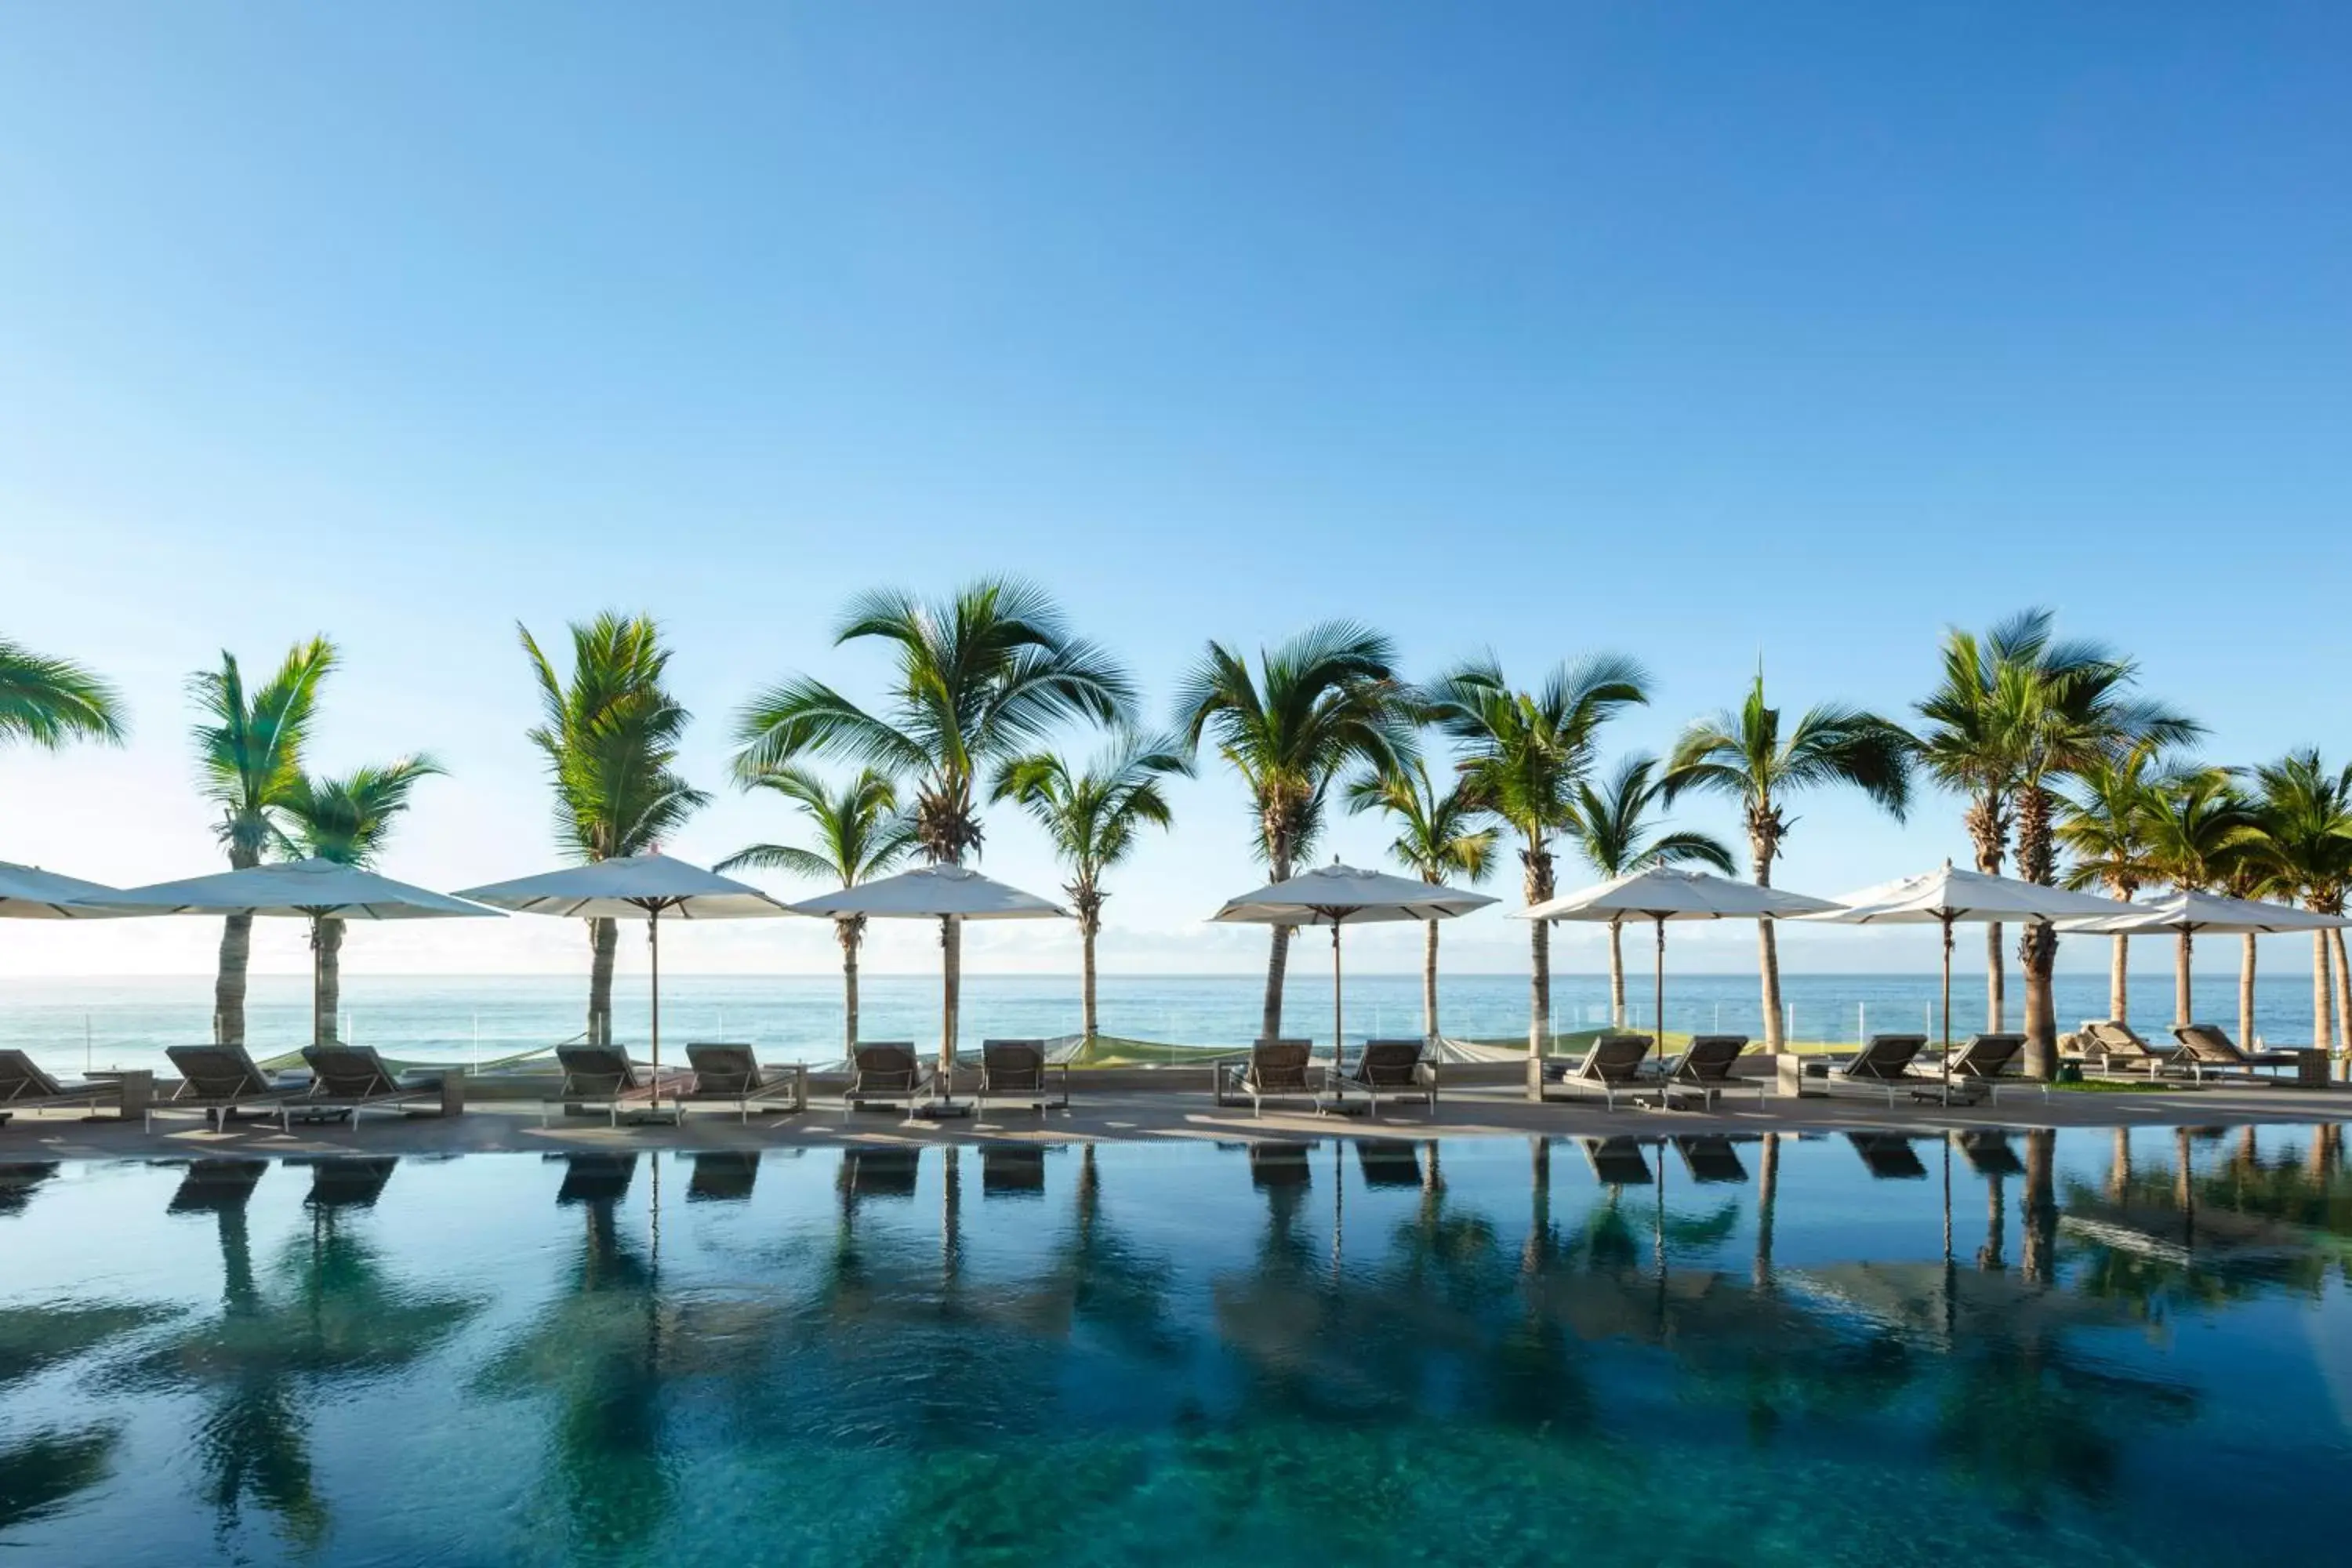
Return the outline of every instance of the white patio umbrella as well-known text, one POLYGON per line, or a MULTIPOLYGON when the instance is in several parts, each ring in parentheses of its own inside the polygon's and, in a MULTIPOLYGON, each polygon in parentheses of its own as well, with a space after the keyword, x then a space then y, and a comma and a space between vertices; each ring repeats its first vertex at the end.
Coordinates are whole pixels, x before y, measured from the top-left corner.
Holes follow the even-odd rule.
POLYGON ((2061 931, 2111 935, 2172 933, 2179 940, 2179 988, 2175 1005, 2179 1025, 2193 1023, 2191 955, 2195 935, 2209 931, 2220 934, 2260 934, 2321 931, 2352 925, 2352 918, 2263 901, 2242 900, 2210 892, 2178 889, 2146 901, 2126 904, 2109 917, 2060 921, 2061 931))
POLYGON ((1663 968, 1666 921, 1678 920, 1783 919, 1836 910, 1840 906, 1818 898, 1703 873, 1665 868, 1654 868, 1560 896, 1515 913, 1517 919, 1607 922, 1631 916, 1652 920, 1655 929, 1656 964, 1654 1010, 1658 1043, 1663 1048, 1663 968))
POLYGON ((50 919, 101 918, 128 915, 132 911, 89 907, 78 901, 116 894, 117 889, 25 865, 0 860, 0 918, 50 919))
POLYGON ((1217 922, 1299 926, 1324 925, 1331 929, 1334 1022, 1333 1081, 1336 1085, 1344 1064, 1341 926, 1357 923, 1423 921, 1453 918, 1497 902, 1490 896, 1386 873, 1348 867, 1336 861, 1232 899, 1211 919, 1217 922))
POLYGON ((581 919, 646 919, 649 946, 651 1065, 655 1070, 654 1111, 659 1113, 660 1020, 659 923, 664 915, 687 921, 775 917, 792 912, 787 905, 755 888, 653 850, 641 854, 582 864, 535 876, 466 889, 458 896, 514 911, 581 919))
POLYGON ((373 921, 498 916, 500 911, 390 879, 367 869, 320 858, 275 863, 92 896, 79 901, 92 909, 131 914, 303 918, 311 921, 314 961, 313 1043, 324 1043, 335 1037, 334 1021, 325 1009, 318 926, 322 920, 373 921))
POLYGON ((1948 858, 1937 871, 1898 879, 1836 898, 1837 910, 1802 919, 1845 923, 1934 923, 1942 927, 1942 1022, 1945 1089, 1948 1096, 1951 1037, 1951 965, 1955 923, 2107 917, 2130 911, 2131 906, 2090 895, 1954 867, 1948 858))
MULTIPOLYGON (((945 941, 950 924, 960 921, 1073 918, 1063 906, 993 879, 971 868, 949 863, 924 866, 791 904, 793 912, 827 918, 854 915, 887 919, 936 919, 940 921, 943 954, 955 959, 961 946, 945 941)), ((943 1016, 940 1067, 942 1085, 951 1085, 959 1031, 961 961, 943 963, 943 1016)))

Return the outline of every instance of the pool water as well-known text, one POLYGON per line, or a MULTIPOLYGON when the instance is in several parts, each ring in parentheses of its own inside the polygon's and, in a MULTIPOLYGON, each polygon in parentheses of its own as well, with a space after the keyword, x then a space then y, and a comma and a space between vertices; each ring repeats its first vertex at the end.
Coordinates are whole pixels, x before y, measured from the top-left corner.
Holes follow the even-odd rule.
POLYGON ((0 1163, 0 1561, 47 1565, 1132 1563, 2196 1563, 2341 1560, 2341 1500, 2352 1477, 2352 1189, 2337 1127, 1911 1136, 919 1148, 879 1139, 843 1150, 151 1163, 0 1163))

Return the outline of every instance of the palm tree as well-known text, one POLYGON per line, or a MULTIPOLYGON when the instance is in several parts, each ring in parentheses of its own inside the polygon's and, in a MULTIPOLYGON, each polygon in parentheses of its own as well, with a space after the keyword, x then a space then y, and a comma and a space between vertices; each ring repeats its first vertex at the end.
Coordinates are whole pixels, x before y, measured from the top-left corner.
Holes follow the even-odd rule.
MULTIPOLYGON (((1426 695, 1427 718, 1464 746, 1465 758, 1458 765, 1473 802, 1519 834, 1526 900, 1532 905, 1554 895, 1553 836, 1576 824, 1576 787, 1591 771, 1601 725, 1625 707, 1646 703, 1647 674, 1636 662, 1612 655, 1595 655, 1560 666, 1534 691, 1514 690, 1492 658, 1463 666, 1441 679, 1426 695)), ((1540 1093, 1537 1076, 1550 1031, 1549 923, 1537 920, 1530 927, 1529 1094, 1540 1093)))
MULTIPOLYGON (((1691 723, 1675 744, 1662 784, 1667 804, 1694 790, 1721 795, 1739 804, 1748 830, 1755 882, 1769 887, 1771 868, 1790 826, 1782 805, 1790 795, 1811 788, 1842 784, 1857 789, 1900 822, 1908 807, 1913 740, 1900 727, 1876 715, 1838 705, 1819 705, 1805 711, 1783 737, 1780 710, 1767 704, 1760 669, 1741 708, 1691 723)), ((1776 940, 1772 921, 1758 921, 1766 1049, 1776 1054, 1783 1047, 1783 1016, 1776 940)))
POLYGON ((1173 815, 1160 785, 1164 776, 1192 773, 1192 758, 1173 740, 1147 738, 1122 729, 1093 763, 1076 770, 1057 753, 1039 752, 1013 758, 1000 768, 992 790, 992 801, 1018 801, 1045 832, 1072 877, 1065 886, 1077 919, 1082 945, 1082 1033, 1089 1046, 1098 1035, 1096 943, 1102 927, 1102 908, 1108 895, 1101 884, 1104 874, 1130 857, 1145 826, 1171 827, 1173 815))
MULTIPOLYGON (((1244 657, 1213 640, 1181 685, 1174 706, 1186 743, 1196 750, 1205 735, 1212 737, 1249 793, 1255 828, 1253 848, 1276 882, 1287 879, 1321 835, 1328 791, 1340 776, 1357 763, 1377 770, 1415 752, 1403 689, 1395 678, 1396 650, 1388 637, 1355 622, 1328 622, 1311 626, 1272 650, 1261 649, 1255 671, 1244 657)), ((1279 1037, 1291 927, 1272 929, 1261 1028, 1264 1037, 1279 1037)))
MULTIPOLYGON (((541 697, 542 721, 526 735, 543 755, 555 797, 555 827, 562 847, 586 863, 650 851, 709 799, 672 769, 690 715, 663 686, 670 655, 653 619, 608 612, 570 626, 572 668, 562 677, 525 626, 516 626, 541 697)), ((586 921, 593 951, 586 1039, 608 1044, 612 1037, 612 989, 618 923, 604 917, 586 921)))
MULTIPOLYGON (((992 578, 973 583, 943 602, 927 602, 896 589, 873 592, 855 599, 836 630, 835 646, 870 637, 890 644, 898 670, 885 710, 872 713, 814 678, 793 677, 755 695, 736 721, 738 775, 748 775, 810 755, 837 758, 912 783, 916 842, 929 862, 959 865, 983 844, 976 795, 983 771, 1035 747, 1054 726, 1076 716, 1108 724, 1131 721, 1136 699, 1129 675, 1103 648, 1073 634, 1055 602, 1040 589, 1015 579, 992 578)), ((944 1005, 941 1061, 950 1062, 957 1035, 961 957, 961 923, 942 919, 944 1005)))
MULTIPOLYGON (((742 868, 772 868, 812 879, 835 880, 845 889, 893 869, 916 846, 913 819, 900 809, 890 780, 868 768, 836 790, 809 771, 784 764, 754 772, 740 781, 746 788, 769 789, 797 804, 816 832, 818 847, 812 849, 773 843, 755 843, 717 863, 720 871, 742 868)), ((853 1057, 857 1047, 859 1024, 858 953, 868 918, 861 913, 835 916, 835 935, 843 950, 846 1052, 853 1057)))
MULTIPOLYGON (((2175 888, 2185 891, 2210 890, 2223 883, 2258 837, 2252 810, 2227 769, 2183 763, 2158 780, 2147 804, 2145 824, 2150 870, 2175 888)), ((2184 929, 2176 939, 2176 1025, 2191 1023, 2193 935, 2184 929)))
MULTIPOLYGON (((336 649, 322 636, 293 646, 278 669, 260 688, 248 693, 236 658, 224 650, 219 669, 198 671, 189 678, 189 691, 203 718, 193 731, 203 794, 222 810, 215 830, 235 869, 257 867, 267 850, 283 839, 282 809, 303 780, 301 753, 314 712, 317 689, 337 662, 336 649)), ((216 974, 215 1027, 221 1044, 243 1045, 252 916, 226 916, 216 974)))
MULTIPOLYGON (((1493 827, 1478 826, 1483 816, 1465 781, 1458 779, 1444 792, 1438 792, 1424 764, 1417 758, 1393 760, 1390 766, 1360 774, 1347 785, 1347 798, 1351 810, 1380 809, 1396 820, 1400 831, 1389 848, 1392 857, 1429 883, 1441 884, 1452 874, 1475 884, 1489 875, 1498 835, 1493 827)), ((1424 1038, 1434 1041, 1440 1035, 1437 984, 1441 922, 1433 918, 1425 922, 1423 976, 1424 1038)))
MULTIPOLYGON (((432 757, 419 753, 377 767, 362 767, 341 778, 299 777, 280 803, 290 845, 299 854, 372 869, 395 818, 407 808, 415 786, 425 778, 446 772, 432 757)), ((313 916, 310 935, 314 953, 314 1043, 325 1045, 336 1040, 340 1004, 340 952, 345 924, 340 917, 313 916)))
MULTIPOLYGON (((2002 668, 1996 700, 2011 728, 2017 764, 2014 784, 2018 868, 2024 880, 2046 887, 2056 883, 2056 788, 2062 781, 2117 759, 2136 748, 2158 751, 2191 742, 2202 731, 2200 726, 2156 703, 2127 695, 2136 679, 2136 665, 2093 643, 2049 644, 2031 662, 2014 663, 2002 668)), ((2049 921, 2029 921, 2019 947, 2026 986, 2025 1027, 2028 1075, 2046 1080, 2055 1072, 2057 1051, 2053 978, 2058 937, 2049 921)))
MULTIPOLYGON (((1729 876, 1737 873, 1731 850, 1712 836, 1690 830, 1654 833, 1649 816, 1664 792, 1656 775, 1660 761, 1649 753, 1636 753, 1623 758, 1598 790, 1587 781, 1577 784, 1574 819, 1570 830, 1582 857, 1605 881, 1655 868, 1702 864, 1729 876)), ((1622 1029, 1626 1022, 1625 975, 1622 949, 1622 916, 1609 922, 1612 1025, 1622 1029)))
MULTIPOLYGON (((2301 900, 2309 910, 2340 914, 2352 877, 2352 766, 2330 773, 2315 751, 2306 748, 2254 771, 2258 794, 2252 811, 2259 834, 2245 858, 2263 868, 2263 890, 2301 900)), ((2352 978, 2344 972, 2341 930, 2313 932, 2314 1046, 2326 1050, 2352 1031, 2352 978)))
MULTIPOLYGON (((2076 775, 2074 788, 2059 793, 2060 816, 2053 833, 2071 858, 2063 885, 2075 890, 2102 889, 2112 899, 2129 902, 2142 885, 2156 875, 2147 858, 2147 816, 2154 786, 2147 773, 2156 755, 2152 749, 2139 745, 2113 759, 2098 759, 2076 775)), ((2128 1023, 2128 934, 2112 937, 2110 1016, 2128 1023)))
POLYGON ((53 752, 78 739, 121 744, 128 724, 121 697, 110 684, 81 667, 68 661, 43 657, 7 638, 0 637, 0 746, 17 742, 53 752))

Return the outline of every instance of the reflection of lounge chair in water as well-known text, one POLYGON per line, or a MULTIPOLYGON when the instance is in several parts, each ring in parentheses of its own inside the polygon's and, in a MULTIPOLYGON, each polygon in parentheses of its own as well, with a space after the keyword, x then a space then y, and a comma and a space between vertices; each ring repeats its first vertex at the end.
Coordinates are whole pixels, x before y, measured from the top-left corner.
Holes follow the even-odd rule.
POLYGON ((638 1159, 637 1153, 577 1152, 546 1156, 565 1163, 565 1173, 556 1199, 558 1205, 609 1205, 619 1201, 630 1188, 638 1159))
POLYGON ((1849 1140, 1875 1180, 1925 1180, 1929 1173, 1912 1147, 1912 1137, 1898 1133, 1867 1131, 1848 1133, 1849 1140))
POLYGON ((749 1199, 754 1189, 761 1157, 761 1151, 706 1152, 695 1154, 687 1196, 687 1202, 738 1202, 749 1199))
POLYGON ((1310 1145, 1292 1142, 1270 1142, 1249 1144, 1246 1155, 1254 1188, 1263 1191, 1305 1188, 1311 1185, 1310 1145))
POLYGON ((1595 1174, 1603 1184, 1612 1186, 1653 1184, 1654 1178, 1639 1140, 1622 1135, 1604 1138, 1581 1138, 1577 1140, 1595 1174))
POLYGON ((33 1189, 54 1175, 60 1168, 60 1162, 0 1162, 0 1215, 16 1214, 26 1207, 33 1189))
POLYGON ((1419 1189, 1423 1184, 1417 1145, 1408 1141, 1387 1139, 1362 1139, 1356 1142, 1364 1186, 1370 1188, 1419 1189))
POLYGON ((1717 1134, 1675 1137, 1673 1142, 1692 1181, 1702 1184, 1745 1184, 1749 1176, 1730 1137, 1717 1134))
POLYGON ((911 1198, 916 1193, 921 1152, 920 1146, 867 1146, 845 1149, 838 1180, 843 1192, 856 1197, 911 1198))
POLYGON ((243 1208, 269 1165, 267 1160, 242 1158, 194 1159, 189 1164, 166 1210, 171 1213, 213 1213, 243 1208))
POLYGON ((1989 1130, 1969 1130, 1958 1134, 1958 1146, 1972 1170, 1982 1176, 2015 1176, 2023 1174, 2024 1167, 2011 1144, 2007 1132, 1989 1130))
POLYGON ((981 1152, 983 1197, 1041 1197, 1045 1189, 1045 1149, 1042 1145, 1013 1143, 984 1143, 981 1152))
POLYGON ((399 1163, 398 1156, 366 1156, 362 1157, 326 1157, 310 1162, 311 1187, 304 1201, 307 1206, 321 1209, 373 1206, 399 1163))

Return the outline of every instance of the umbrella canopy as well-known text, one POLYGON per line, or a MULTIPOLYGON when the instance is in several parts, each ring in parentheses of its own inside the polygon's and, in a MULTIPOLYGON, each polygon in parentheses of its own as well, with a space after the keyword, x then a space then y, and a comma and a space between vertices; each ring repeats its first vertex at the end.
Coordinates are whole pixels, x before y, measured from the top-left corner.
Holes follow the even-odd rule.
POLYGON ((100 918, 132 912, 87 907, 82 900, 115 894, 116 889, 28 866, 0 861, 0 918, 37 919, 100 918))
POLYGON ((1072 918, 1062 905, 993 879, 965 867, 942 864, 918 868, 792 904, 793 912, 830 918, 863 915, 877 918, 950 918, 963 921, 1072 918))
POLYGON ((650 997, 650 1058, 654 1070, 653 1110, 660 1113, 659 921, 664 915, 687 921, 773 917, 792 912, 786 905, 758 889, 652 850, 641 854, 576 865, 540 875, 467 889, 460 896, 516 911, 591 920, 646 917, 648 925, 650 997))
MULTIPOLYGON (((1064 907, 956 864, 924 866, 793 904, 794 912, 824 917, 866 916, 888 919, 937 919, 941 921, 943 961, 943 1016, 939 1082, 951 1089, 960 1023, 961 946, 945 942, 945 933, 951 921, 1072 918, 1064 907)), ((956 1109, 950 1097, 939 1104, 949 1111, 956 1109)))
POLYGON ((1340 926, 1356 923, 1423 921, 1452 918, 1497 902, 1493 897, 1413 879, 1349 867, 1336 861, 1232 899, 1211 919, 1221 923, 1259 923, 1287 926, 1328 925, 1332 932, 1334 1029, 1332 1082, 1337 1087, 1344 1059, 1340 926))
POLYGON ((264 865, 100 895, 84 900, 89 907, 125 913, 306 918, 313 922, 314 1043, 324 1044, 335 1038, 335 1005, 326 984, 328 947, 320 935, 320 922, 330 920, 376 921, 437 918, 499 917, 499 911, 320 857, 264 865))
POLYGON ((535 876, 466 889, 458 896, 515 911, 587 919, 669 916, 688 920, 772 917, 792 912, 783 902, 751 886, 655 851, 582 864, 535 876))
POLYGON ((2141 903, 2126 904, 2106 917, 2066 920, 2058 924, 2061 931, 2116 935, 2168 932, 2195 934, 2209 931, 2231 934, 2305 931, 2352 926, 2352 918, 2263 901, 2242 900, 2208 892, 2176 890, 2141 903))
POLYGON ((1655 927, 1654 1028, 1661 1049, 1664 1043, 1663 1021, 1664 923, 1670 920, 1786 919, 1836 910, 1840 906, 1821 899, 1699 872, 1665 868, 1652 868, 1549 900, 1517 913, 1516 919, 1615 922, 1630 918, 1648 919, 1655 927))

